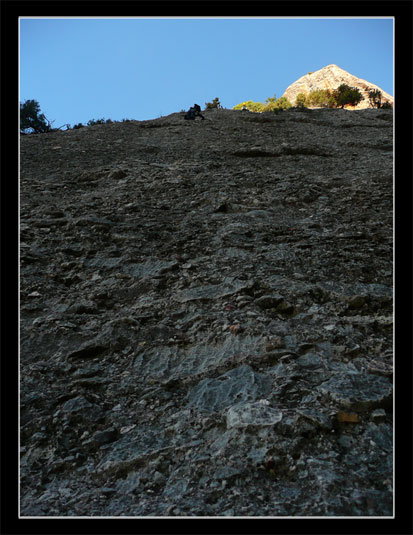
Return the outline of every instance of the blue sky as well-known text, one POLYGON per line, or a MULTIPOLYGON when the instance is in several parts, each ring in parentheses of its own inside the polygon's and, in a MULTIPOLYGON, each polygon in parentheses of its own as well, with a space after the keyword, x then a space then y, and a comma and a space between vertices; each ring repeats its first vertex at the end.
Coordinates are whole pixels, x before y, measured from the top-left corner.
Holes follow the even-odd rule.
POLYGON ((203 107, 217 96, 224 107, 230 108, 246 100, 263 101, 270 96, 280 97, 289 85, 305 74, 333 63, 354 75, 377 85, 393 96, 393 18, 260 18, 77 18, 20 18, 20 102, 30 99, 38 100, 42 111, 55 127, 101 118, 116 120, 128 119, 147 120, 186 110, 196 102, 203 107))

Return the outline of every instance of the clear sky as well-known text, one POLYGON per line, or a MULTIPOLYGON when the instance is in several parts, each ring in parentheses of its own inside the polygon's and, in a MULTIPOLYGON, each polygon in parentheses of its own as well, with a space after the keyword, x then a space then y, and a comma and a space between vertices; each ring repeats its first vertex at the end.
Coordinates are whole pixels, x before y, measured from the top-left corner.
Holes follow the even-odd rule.
POLYGON ((262 102, 272 96, 280 97, 289 85, 305 74, 333 63, 354 75, 377 85, 393 96, 393 18, 267 18, 20 18, 20 102, 30 99, 38 100, 42 111, 56 128, 64 124, 86 123, 91 119, 151 119, 188 109, 196 102, 203 108, 217 96, 224 108, 228 108, 247 100, 262 102))

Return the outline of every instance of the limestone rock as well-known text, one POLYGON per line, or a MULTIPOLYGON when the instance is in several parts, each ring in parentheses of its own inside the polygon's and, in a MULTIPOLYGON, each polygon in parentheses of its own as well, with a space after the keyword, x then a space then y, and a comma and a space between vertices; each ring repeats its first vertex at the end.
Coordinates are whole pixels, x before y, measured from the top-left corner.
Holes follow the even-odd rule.
POLYGON ((260 402, 248 403, 243 403, 241 402, 229 408, 227 415, 227 428, 242 428, 252 426, 272 426, 281 421, 283 416, 282 412, 266 406, 260 402))
POLYGON ((379 89, 382 93, 382 103, 387 102, 393 104, 394 100, 392 96, 376 85, 363 79, 357 77, 342 69, 333 63, 323 68, 305 75, 301 77, 288 87, 283 95, 294 105, 296 98, 299 93, 308 93, 315 90, 322 89, 327 89, 331 90, 335 89, 340 85, 344 83, 350 86, 359 88, 364 98, 354 109, 364 109, 370 107, 368 96, 369 89, 379 89))

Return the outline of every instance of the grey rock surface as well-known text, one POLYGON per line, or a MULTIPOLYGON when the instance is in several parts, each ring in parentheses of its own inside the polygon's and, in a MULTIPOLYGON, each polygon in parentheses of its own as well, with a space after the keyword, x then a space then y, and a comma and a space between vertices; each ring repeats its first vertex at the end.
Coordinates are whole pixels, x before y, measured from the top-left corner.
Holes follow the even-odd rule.
POLYGON ((393 297, 392 248, 393 195, 392 110, 293 110, 276 114, 215 110, 205 111, 206 121, 185 121, 180 113, 149 121, 116 123, 21 137, 20 210, 20 507, 22 516, 224 516, 391 516, 393 512, 393 405, 393 297))

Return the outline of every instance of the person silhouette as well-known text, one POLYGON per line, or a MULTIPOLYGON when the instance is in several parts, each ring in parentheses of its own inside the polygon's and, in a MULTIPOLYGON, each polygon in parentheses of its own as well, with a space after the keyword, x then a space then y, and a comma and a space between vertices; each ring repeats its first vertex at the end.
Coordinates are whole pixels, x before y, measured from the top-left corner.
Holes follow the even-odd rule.
POLYGON ((203 120, 206 118, 199 112, 201 112, 201 108, 198 104, 194 104, 194 106, 190 108, 188 112, 185 114, 184 118, 187 120, 196 120, 194 119, 198 116, 201 117, 202 121, 203 120))

